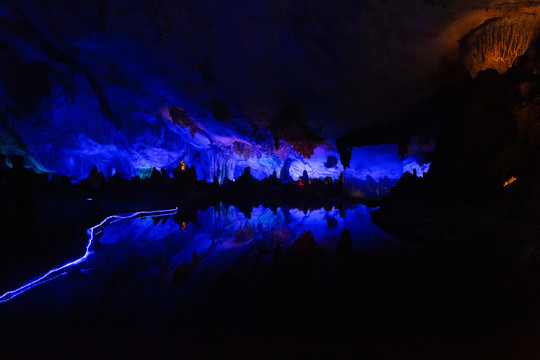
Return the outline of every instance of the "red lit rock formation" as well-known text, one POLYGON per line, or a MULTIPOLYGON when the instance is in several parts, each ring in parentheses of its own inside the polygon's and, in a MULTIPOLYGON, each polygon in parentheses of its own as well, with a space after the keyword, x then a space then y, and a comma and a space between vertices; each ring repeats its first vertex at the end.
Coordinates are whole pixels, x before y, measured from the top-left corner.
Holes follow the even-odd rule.
POLYGON ((173 125, 179 125, 184 128, 188 127, 192 136, 200 130, 195 122, 184 109, 179 107, 175 106, 169 109, 169 113, 173 121, 173 125))
POLYGON ((318 145, 322 143, 324 139, 311 130, 304 116, 300 102, 293 98, 284 98, 282 108, 275 117, 269 127, 274 137, 275 148, 279 150, 279 140, 282 139, 291 144, 296 152, 305 157, 309 158, 314 154, 314 150, 318 145))
POLYGON ((477 72, 488 69, 495 69, 501 74, 506 72, 514 63, 517 58, 525 53, 529 46, 534 34, 535 20, 535 15, 528 13, 521 13, 517 15, 512 15, 489 19, 480 26, 469 33, 460 41, 460 53, 461 57, 472 77, 476 78, 477 72))

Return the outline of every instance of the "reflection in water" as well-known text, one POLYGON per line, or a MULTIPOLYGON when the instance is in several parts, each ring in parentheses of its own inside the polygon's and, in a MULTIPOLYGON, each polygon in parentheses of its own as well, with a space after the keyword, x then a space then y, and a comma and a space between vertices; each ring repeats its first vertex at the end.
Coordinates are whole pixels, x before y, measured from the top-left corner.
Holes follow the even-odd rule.
POLYGON ((176 214, 177 208, 169 210, 145 211, 130 214, 109 216, 96 226, 92 227, 87 231, 89 238, 84 255, 77 259, 69 262, 59 267, 50 270, 42 275, 14 290, 9 291, 0 296, 0 303, 8 301, 34 287, 53 280, 61 276, 68 274, 67 270, 83 264, 87 261, 88 257, 93 253, 94 239, 102 233, 103 228, 118 221, 143 216, 162 216, 176 214))
MULTIPOLYGON (((24 299, 30 302, 32 298, 51 304, 78 301, 80 306, 95 305, 98 309, 98 314, 115 303, 125 305, 157 300, 178 289, 178 284, 190 287, 200 281, 211 281, 229 266, 248 256, 256 255, 269 260, 281 251, 286 251, 303 232, 311 231, 316 242, 330 253, 335 253, 341 235, 345 228, 349 229, 352 248, 382 256, 394 256, 401 248, 401 242, 378 229, 369 219, 370 209, 362 205, 347 210, 345 218, 340 217, 339 209, 303 211, 283 207, 273 210, 260 206, 253 209, 248 218, 237 207, 221 204, 216 208, 210 207, 189 217, 174 216, 175 211, 142 213, 110 217, 89 231, 93 243, 88 245, 87 253, 80 259, 53 270, 41 277, 25 290, 46 281, 48 285, 37 288, 24 299), (53 277, 68 275, 50 282, 53 277)), ((11 292, 2 296, 6 299, 16 296, 11 292)))

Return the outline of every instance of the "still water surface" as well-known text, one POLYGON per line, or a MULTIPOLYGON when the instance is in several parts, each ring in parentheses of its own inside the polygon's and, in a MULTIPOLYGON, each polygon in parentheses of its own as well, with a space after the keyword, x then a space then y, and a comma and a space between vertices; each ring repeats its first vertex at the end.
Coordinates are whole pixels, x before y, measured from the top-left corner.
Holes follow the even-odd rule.
POLYGON ((235 207, 222 204, 197 212, 196 220, 187 221, 175 212, 149 216, 142 214, 134 217, 113 219, 96 228, 90 252, 74 266, 67 267, 49 277, 51 281, 36 286, 10 301, 34 309, 37 303, 60 312, 75 308, 98 308, 115 304, 123 309, 135 308, 141 304, 158 302, 174 294, 196 288, 212 282, 221 273, 244 259, 256 256, 265 261, 272 261, 277 249, 285 252, 303 232, 311 231, 318 245, 330 256, 334 256, 342 231, 346 228, 350 230, 353 249, 381 257, 397 257, 409 246, 400 240, 385 233, 372 223, 369 217, 372 209, 360 204, 341 212, 337 209, 300 210, 283 207, 274 210, 261 206, 253 208, 248 216, 235 207))

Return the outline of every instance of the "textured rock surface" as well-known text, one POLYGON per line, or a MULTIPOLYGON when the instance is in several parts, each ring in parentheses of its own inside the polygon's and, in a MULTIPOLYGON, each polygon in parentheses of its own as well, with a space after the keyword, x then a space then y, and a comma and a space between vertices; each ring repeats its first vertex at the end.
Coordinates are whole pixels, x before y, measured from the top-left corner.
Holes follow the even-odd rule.
POLYGON ((495 69, 501 74, 506 72, 514 63, 519 56, 523 55, 528 48, 534 34, 535 28, 535 15, 528 13, 521 13, 519 14, 490 19, 464 37, 460 42, 460 55, 472 77, 475 78, 478 72, 487 69, 495 69))
MULTIPOLYGON (((438 132, 433 161, 430 168, 430 180, 439 192, 467 198, 484 196, 488 199, 499 193, 510 178, 518 178, 510 187, 516 192, 514 200, 531 197, 536 191, 540 177, 539 167, 540 161, 540 95, 540 42, 537 38, 531 44, 529 49, 512 68, 502 75, 493 69, 481 71, 476 79, 470 79, 439 94, 439 113, 438 132)), ((513 211, 522 215, 526 208, 519 206, 513 211)))
POLYGON ((116 172, 128 177, 154 167, 172 169, 182 160, 197 167, 199 179, 238 177, 248 165, 256 177, 268 175, 289 163, 292 171, 313 171, 315 177, 336 176, 342 168, 341 164, 330 168, 323 166, 328 156, 338 156, 335 139, 353 130, 363 130, 375 124, 399 121, 404 111, 443 85, 457 81, 467 75, 459 61, 457 41, 489 18, 506 16, 509 8, 533 12, 537 3, 516 1, 510 4, 488 1, 447 0, 436 2, 413 0, 406 4, 396 1, 346 1, 333 4, 322 1, 262 1, 255 4, 245 0, 217 1, 213 0, 148 2, 115 0, 103 1, 62 0, 58 1, 14 0, 0 4, 0 130, 6 139, 18 139, 1 145, 4 153, 22 152, 36 168, 45 168, 77 177, 87 176, 94 164, 108 176, 116 172), (291 106, 282 99, 294 99, 291 106))

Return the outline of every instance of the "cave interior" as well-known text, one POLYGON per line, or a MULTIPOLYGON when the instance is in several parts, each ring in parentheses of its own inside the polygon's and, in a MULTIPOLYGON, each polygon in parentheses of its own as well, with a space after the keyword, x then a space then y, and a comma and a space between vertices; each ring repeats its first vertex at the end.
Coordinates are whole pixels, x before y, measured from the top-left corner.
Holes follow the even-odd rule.
POLYGON ((214 358, 289 359, 315 358, 442 359, 534 359, 540 356, 540 39, 540 2, 516 0, 413 0, 407 3, 391 0, 342 1, 146 0, 7 0, 0 6, 0 359, 214 358))

